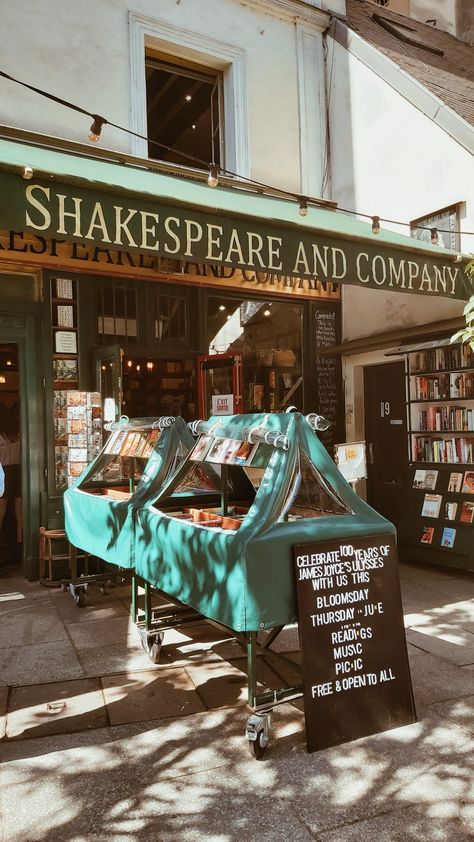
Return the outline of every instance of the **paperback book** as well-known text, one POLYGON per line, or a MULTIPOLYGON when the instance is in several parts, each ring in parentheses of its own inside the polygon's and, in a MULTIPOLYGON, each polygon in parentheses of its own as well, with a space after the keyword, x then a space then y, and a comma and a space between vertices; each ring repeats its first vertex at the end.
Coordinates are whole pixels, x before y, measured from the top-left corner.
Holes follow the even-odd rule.
POLYGON ((444 508, 444 516, 446 520, 455 521, 458 505, 456 502, 446 502, 444 508))
POLYGON ((434 527, 425 526, 424 525, 423 530, 421 537, 421 543, 427 544, 431 544, 433 539, 434 531, 434 527))
POLYGON ((422 517, 427 517, 438 518, 440 510, 442 499, 442 495, 432 494, 425 494, 422 511, 422 517))
POLYGON ((474 516, 474 502, 468 501, 463 501, 459 521, 462 523, 467 523, 469 524, 473 522, 474 516))
POLYGON ((415 473, 413 483, 413 488, 425 490, 435 490, 438 475, 438 471, 434 470, 416 470, 415 473))
POLYGON ((474 494, 474 471, 465 471, 464 476, 462 488, 462 492, 465 493, 474 494))
POLYGON ((463 477, 463 473, 453 472, 450 475, 448 486, 448 492, 453 493, 459 493, 461 490, 463 477))
POLYGON ((441 546, 448 548, 452 548, 454 545, 456 537, 456 529, 447 527, 443 529, 441 541, 441 546))

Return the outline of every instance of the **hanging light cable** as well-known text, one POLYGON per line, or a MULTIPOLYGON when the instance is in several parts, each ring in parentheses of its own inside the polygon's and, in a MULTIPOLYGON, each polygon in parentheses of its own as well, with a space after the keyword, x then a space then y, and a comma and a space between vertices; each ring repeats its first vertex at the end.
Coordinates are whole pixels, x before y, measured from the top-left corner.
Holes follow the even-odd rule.
MULTIPOLYGON (((0 77, 22 86, 58 104, 93 118, 93 122, 90 132, 90 138, 94 143, 99 139, 102 126, 106 124, 130 135, 146 141, 152 145, 168 151, 173 151, 172 147, 147 137, 123 126, 112 122, 57 96, 21 81, 0 70, 0 77)), ((208 180, 209 186, 217 186, 219 172, 227 176, 231 176, 249 184, 251 187, 269 190, 286 198, 301 201, 301 197, 296 194, 236 173, 229 169, 216 167, 217 173, 212 175, 210 171, 208 180)), ((412 223, 399 220, 394 220, 387 218, 372 217, 368 214, 337 206, 337 211, 372 220, 372 230, 374 234, 380 233, 380 221, 390 224, 401 225, 407 227, 413 227, 412 223)), ((180 155, 194 164, 205 166, 205 160, 181 151, 180 155)), ((474 231, 436 229, 451 234, 455 233, 467 236, 474 236, 474 231)), ((434 230, 427 226, 416 225, 417 230, 434 230)), ((310 201, 317 205, 321 200, 313 196, 310 201)))

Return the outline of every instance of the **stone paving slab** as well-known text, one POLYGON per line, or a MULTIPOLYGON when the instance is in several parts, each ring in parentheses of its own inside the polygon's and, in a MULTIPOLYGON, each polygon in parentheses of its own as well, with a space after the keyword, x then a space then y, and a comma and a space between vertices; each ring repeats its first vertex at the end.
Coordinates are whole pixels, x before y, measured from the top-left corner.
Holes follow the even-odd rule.
MULTIPOLYGON (((141 840, 171 842, 187 838, 205 840, 242 840, 241 832, 250 840, 272 839, 276 842, 285 839, 312 842, 312 838, 287 810, 287 799, 278 810, 278 822, 274 821, 275 803, 269 784, 271 780, 263 764, 253 792, 252 772, 256 770, 242 732, 246 716, 242 709, 208 712, 168 722, 152 722, 111 727, 83 734, 60 735, 41 739, 9 742, 0 747, 0 797, 5 817, 5 839, 9 842, 69 842, 110 839, 114 842, 141 840), (203 775, 207 778, 203 797, 193 798, 192 791, 203 775), (225 777, 229 782, 224 788, 224 800, 220 796, 221 783, 225 777), (274 834, 283 827, 284 836, 265 836, 270 830, 274 834), (237 775, 240 762, 246 767, 243 776, 237 775), (182 795, 189 799, 190 804, 179 803, 182 795), (239 788, 245 779, 245 792, 239 795, 239 788), (237 774, 235 791, 231 780, 237 774), (172 807, 168 824, 167 808, 172 807), (226 824, 229 836, 223 835, 226 824)), ((294 739, 302 746, 302 716, 287 705, 280 707, 277 728, 279 736, 294 739)))
POLYGON ((78 653, 78 659, 86 677, 98 677, 126 671, 149 670, 152 666, 151 661, 135 635, 128 635, 124 641, 116 644, 101 646, 97 648, 91 648, 81 649, 78 653))
POLYGON ((102 598, 102 601, 95 604, 88 600, 83 608, 79 608, 73 601, 69 595, 60 593, 60 597, 52 597, 52 601, 62 620, 67 625, 91 621, 107 620, 117 617, 128 617, 130 612, 121 600, 117 599, 106 599, 102 598))
POLYGON ((467 730, 474 735, 474 695, 470 695, 454 701, 437 703, 431 706, 432 710, 467 730))
POLYGON ((104 620, 91 620, 68 625, 68 631, 75 648, 79 651, 95 648, 99 646, 114 645, 124 641, 130 635, 134 635, 138 638, 135 626, 128 616, 119 616, 104 620))
POLYGON ((423 653, 421 657, 410 657, 411 676, 415 699, 430 704, 470 695, 472 691, 472 674, 466 669, 461 669, 437 658, 427 653, 423 653))
POLYGON ((108 723, 101 686, 98 680, 81 680, 13 688, 10 696, 7 719, 7 738, 22 738, 22 739, 103 727, 108 723))
POLYGON ((18 646, 0 650, 0 685, 26 685, 65 680, 83 677, 83 672, 74 650, 69 640, 59 640, 57 641, 27 646, 18 646))
MULTIPOLYGON (((199 694, 209 709, 246 705, 248 700, 247 677, 247 663, 245 659, 235 661, 231 663, 218 659, 201 664, 186 665, 186 670, 199 694)), ((259 690, 281 687, 282 681, 269 666, 259 657, 257 661, 257 674, 259 690)))
POLYGON ((451 662, 456 665, 461 666, 474 663, 474 634, 460 627, 453 625, 445 625, 441 627, 437 626, 434 628, 430 627, 416 626, 407 630, 406 637, 407 641, 426 652, 451 662))
POLYGON ((101 729, 91 733, 13 742, 2 746, 0 793, 5 813, 5 838, 10 842, 45 842, 53 837, 56 842, 129 839, 168 842, 215 839, 221 842, 303 840, 372 840, 405 842, 398 819, 405 813, 408 840, 412 827, 421 830, 416 842, 439 842, 448 827, 455 842, 461 842, 457 832, 463 830, 466 842, 472 829, 466 804, 468 775, 460 780, 458 771, 472 754, 472 740, 452 723, 445 727, 435 715, 423 722, 309 755, 305 751, 302 716, 289 705, 280 706, 274 717, 274 736, 264 762, 252 761, 242 735, 246 712, 233 709, 203 713, 170 722, 154 722, 101 729), (377 821, 386 816, 388 832, 377 821))
POLYGON ((42 603, 26 604, 19 602, 9 603, 9 610, 4 610, 1 616, 0 629, 0 649, 6 649, 15 646, 22 646, 67 639, 67 633, 54 607, 42 603))
POLYGON ((207 710, 185 670, 171 668, 158 671, 143 671, 102 677, 102 684, 110 723, 114 725, 160 718, 185 716, 207 710))
POLYGON ((349 827, 343 827, 317 835, 320 842, 361 842, 361 840, 378 840, 378 842, 417 842, 431 840, 438 842, 467 842, 467 829, 457 818, 425 816, 416 806, 391 812, 386 812, 365 821, 361 821, 349 827))

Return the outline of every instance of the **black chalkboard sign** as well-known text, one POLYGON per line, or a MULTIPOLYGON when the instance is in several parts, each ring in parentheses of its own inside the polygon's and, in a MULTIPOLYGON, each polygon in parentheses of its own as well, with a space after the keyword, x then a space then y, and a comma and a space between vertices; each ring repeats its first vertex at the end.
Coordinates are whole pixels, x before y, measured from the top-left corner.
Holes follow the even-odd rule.
POLYGON ((309 752, 326 748, 416 721, 405 637, 398 573, 398 562, 394 537, 385 535, 374 535, 299 545, 293 548, 298 602, 300 639, 303 658, 303 677, 307 748, 309 752))
POLYGON ((327 431, 318 434, 321 440, 332 456, 334 451, 334 444, 344 440, 343 420, 344 416, 341 359, 340 354, 321 354, 321 350, 338 344, 340 340, 340 302, 322 302, 312 307, 313 341, 315 350, 314 359, 315 368, 314 375, 314 410, 329 420, 332 424, 327 431))

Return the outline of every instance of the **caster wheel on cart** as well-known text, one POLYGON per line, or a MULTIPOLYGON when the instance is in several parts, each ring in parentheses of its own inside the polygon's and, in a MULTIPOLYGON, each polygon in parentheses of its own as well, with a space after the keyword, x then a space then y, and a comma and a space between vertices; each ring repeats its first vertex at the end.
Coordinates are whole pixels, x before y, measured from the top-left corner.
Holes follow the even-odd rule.
POLYGON ((154 639, 149 641, 148 648, 148 653, 150 660, 154 664, 158 664, 160 659, 162 646, 163 643, 164 633, 160 632, 162 633, 158 633, 154 639))
POLYGON ((249 740, 249 749, 251 754, 253 758, 258 759, 262 759, 265 753, 268 746, 268 739, 262 731, 257 734, 256 740, 249 740))
POLYGON ((80 608, 84 607, 85 603, 85 595, 84 590, 85 589, 81 588, 74 593, 74 600, 77 606, 80 608))
POLYGON ((159 663, 164 636, 164 632, 150 633, 143 628, 138 628, 139 633, 143 649, 144 649, 153 664, 157 664, 159 663))

